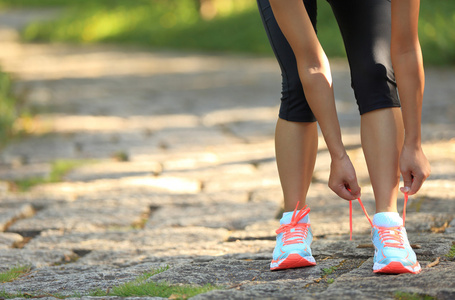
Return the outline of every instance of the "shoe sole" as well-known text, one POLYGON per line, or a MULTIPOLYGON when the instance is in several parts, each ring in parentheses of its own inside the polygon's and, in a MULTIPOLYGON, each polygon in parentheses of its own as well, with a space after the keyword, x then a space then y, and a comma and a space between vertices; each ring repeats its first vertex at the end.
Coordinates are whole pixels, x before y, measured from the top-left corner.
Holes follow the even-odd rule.
POLYGON ((316 263, 313 257, 314 256, 311 256, 303 257, 298 254, 291 254, 276 267, 271 268, 272 271, 276 270, 287 269, 303 267, 312 266, 316 265, 316 263))
POLYGON ((379 273, 396 274, 409 273, 416 274, 420 273, 421 269, 420 264, 417 263, 417 266, 413 268, 414 267, 408 266, 410 267, 405 267, 402 263, 398 262, 390 262, 389 264, 382 267, 381 266, 380 264, 375 264, 373 268, 374 273, 379 273), (379 268, 380 269, 376 269, 374 268, 379 268))

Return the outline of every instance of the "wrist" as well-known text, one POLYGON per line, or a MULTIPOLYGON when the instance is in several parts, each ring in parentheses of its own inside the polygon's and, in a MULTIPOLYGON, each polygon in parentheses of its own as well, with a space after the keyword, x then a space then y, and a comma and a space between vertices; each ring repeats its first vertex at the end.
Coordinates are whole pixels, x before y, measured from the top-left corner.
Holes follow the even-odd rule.
POLYGON ((421 141, 420 137, 405 137, 403 146, 409 148, 414 148, 416 149, 421 148, 421 141))
POLYGON ((419 128, 415 127, 411 127, 410 129, 405 129, 404 142, 405 144, 412 145, 420 145, 421 141, 421 139, 420 126, 419 128))
POLYGON ((339 149, 335 151, 330 151, 329 149, 330 157, 331 155, 331 160, 341 160, 347 157, 348 156, 344 148, 344 147, 341 149, 339 149))

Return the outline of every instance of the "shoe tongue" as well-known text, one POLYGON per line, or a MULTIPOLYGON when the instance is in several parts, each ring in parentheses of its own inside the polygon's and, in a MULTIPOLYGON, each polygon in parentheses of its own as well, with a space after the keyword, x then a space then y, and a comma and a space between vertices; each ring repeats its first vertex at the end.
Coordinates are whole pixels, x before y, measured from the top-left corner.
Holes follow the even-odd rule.
MULTIPOLYGON (((294 212, 286 212, 282 214, 284 215, 283 216, 280 220, 280 225, 287 224, 291 223, 292 217, 294 212)), ((308 214, 297 223, 308 223, 310 222, 309 218, 309 214, 308 214)), ((297 210, 296 215, 299 213, 299 210, 297 210)))
POLYGON ((380 227, 394 227, 403 225, 403 221, 402 219, 397 212, 383 212, 379 213, 376 213, 373 218, 373 224, 380 227))

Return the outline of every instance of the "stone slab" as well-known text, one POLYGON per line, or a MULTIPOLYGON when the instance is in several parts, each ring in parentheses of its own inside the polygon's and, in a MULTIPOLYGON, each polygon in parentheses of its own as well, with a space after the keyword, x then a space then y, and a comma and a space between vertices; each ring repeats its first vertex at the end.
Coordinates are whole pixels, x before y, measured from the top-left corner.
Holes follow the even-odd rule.
POLYGON ((160 268, 160 264, 147 263, 133 266, 126 268, 112 268, 112 266, 99 266, 65 265, 32 269, 30 273, 12 282, 7 282, 2 284, 3 291, 7 293, 18 293, 43 294, 74 295, 75 293, 86 294, 97 289, 105 290, 133 280, 140 275, 153 269, 160 268))
POLYGON ((122 206, 110 205, 106 202, 101 202, 77 201, 70 203, 56 204, 41 210, 30 218, 19 220, 9 227, 9 231, 18 233, 37 232, 48 230, 79 231, 91 232, 111 228, 127 228, 141 223, 144 214, 149 213, 149 207, 133 206, 122 206))
POLYGON ((445 233, 450 234, 455 234, 455 219, 453 219, 450 223, 448 228, 445 231, 445 233))
POLYGON ((199 260, 204 259, 201 255, 201 257, 194 256, 194 257, 175 256, 171 257, 161 257, 153 256, 151 251, 144 249, 136 249, 134 250, 128 249, 122 250, 88 250, 84 252, 88 253, 78 259, 75 264, 88 266, 89 265, 107 265, 124 268, 142 263, 161 263, 164 265, 172 266, 176 264, 189 263, 199 260))
POLYGON ((86 182, 67 182, 38 185, 32 189, 32 193, 51 195, 81 195, 95 193, 103 193, 117 190, 145 190, 151 193, 169 193, 173 194, 196 193, 200 191, 201 187, 201 181, 191 178, 184 178, 172 176, 134 176, 132 177, 125 177, 114 179, 103 179, 86 182))
POLYGON ((154 256, 159 252, 162 255, 166 254, 166 248, 169 253, 175 253, 180 250, 184 255, 187 250, 190 253, 196 253, 198 249, 206 249, 208 252, 215 253, 220 251, 216 245, 227 238, 228 231, 225 229, 212 229, 201 227, 193 227, 171 228, 168 227, 151 230, 138 230, 110 231, 90 233, 67 233, 60 231, 52 231, 44 232, 26 245, 26 249, 73 249, 96 250, 131 250, 135 249, 154 250, 154 256), (194 246, 187 248, 188 246, 194 244, 194 246))
MULTIPOLYGON (((108 296, 84 296, 80 297, 68 297, 64 299, 71 300, 154 300, 167 299, 169 298, 155 297, 128 297, 108 296)), ((41 300, 55 300, 60 298, 52 297, 40 297, 41 300)), ((11 299, 18 300, 22 300, 31 299, 29 298, 13 298, 11 299)))
POLYGON ((77 257, 72 251, 66 250, 60 250, 38 249, 34 250, 24 249, 2 249, 0 257, 0 272, 5 271, 14 266, 21 265, 29 265, 35 268, 40 268, 53 265, 58 264, 66 263, 72 260, 72 258, 77 257))
POLYGON ((166 128, 158 132, 153 136, 160 141, 160 144, 167 148, 174 149, 181 149, 185 150, 190 149, 204 149, 211 146, 218 145, 227 145, 241 141, 240 139, 233 135, 226 135, 220 129, 208 127, 197 127, 193 128, 166 128))
POLYGON ((284 282, 253 286, 242 289, 238 289, 214 291, 208 293, 197 295, 191 299, 205 299, 234 299, 238 300, 245 299, 303 299, 307 300, 330 299, 335 299, 348 300, 355 299, 361 300, 366 299, 389 300, 394 300, 394 298, 381 295, 373 295, 359 291, 347 289, 333 293, 328 292, 323 294, 319 293, 315 293, 305 292, 305 288, 310 284, 306 281, 292 281, 290 282, 284 282))
POLYGON ((16 161, 20 161, 24 164, 37 164, 51 162, 57 158, 62 159, 70 159, 75 158, 75 153, 73 143, 70 138, 64 136, 52 135, 45 135, 47 136, 32 137, 25 139, 18 140, 9 144, 2 152, 0 155, 0 160, 4 163, 12 164, 16 161))
POLYGON ((29 204, 25 203, 16 203, 6 202, 0 201, 0 231, 4 231, 10 227, 14 222, 20 219, 30 217, 34 215, 35 211, 33 207, 29 204))
POLYGON ((248 284, 262 284, 266 282, 296 280, 297 279, 309 280, 320 278, 324 268, 329 268, 337 265, 342 261, 337 259, 331 260, 327 260, 313 267, 286 270, 274 272, 270 271, 270 260, 243 260, 219 259, 205 263, 197 263, 180 265, 159 274, 150 277, 148 281, 166 281, 172 283, 177 283, 203 285, 207 284, 220 285, 226 287, 242 283, 248 282, 248 284))
POLYGON ((232 123, 222 126, 235 136, 240 138, 246 142, 251 143, 265 141, 272 139, 275 133, 276 122, 275 118, 270 118, 269 120, 263 121, 254 121, 250 120, 241 122, 232 123))
POLYGON ((419 192, 418 196, 425 196, 434 199, 445 199, 453 201, 454 197, 453 184, 453 180, 443 179, 439 179, 431 180, 431 177, 428 178, 430 179, 426 181, 419 192))
MULTIPOLYGON (((361 267, 350 272, 342 275, 336 279, 334 283, 330 285, 327 291, 334 293, 345 291, 346 289, 362 291, 364 293, 374 295, 386 295, 391 296, 398 291, 412 293, 417 293, 423 295, 437 296, 440 292, 455 294, 455 280, 453 279, 455 267, 455 263, 451 262, 443 262, 436 266, 431 268, 427 268, 423 267, 422 272, 418 275, 411 274, 389 275, 374 274, 371 270, 373 264, 372 259, 368 259, 361 267)), ((424 267, 426 263, 422 262, 424 267)))
POLYGON ((4 232, 0 232, 0 249, 8 249, 13 247, 13 245, 19 243, 23 241, 23 237, 21 235, 14 233, 4 232))
MULTIPOLYGON (((27 165, 11 166, 0 168, 0 180, 6 180, 10 181, 15 180, 32 178, 39 177, 44 178, 49 175, 51 169, 50 164, 29 164, 27 165)), ((13 160, 12 165, 16 164, 13 160)))
POLYGON ((120 162, 108 161, 101 164, 96 164, 88 166, 85 166, 75 169, 65 176, 65 180, 72 181, 89 181, 101 179, 108 179, 139 176, 154 175, 158 175, 162 169, 161 164, 157 162, 120 162))
POLYGON ((278 212, 278 208, 274 202, 261 202, 261 204, 253 203, 231 203, 228 198, 225 202, 217 204, 213 203, 208 205, 203 203, 197 205, 179 206, 163 206, 153 213, 146 224, 146 228, 174 227, 177 226, 201 226, 211 228, 225 228, 229 230, 238 230, 243 229, 248 225, 261 221, 265 221, 274 218, 278 212))

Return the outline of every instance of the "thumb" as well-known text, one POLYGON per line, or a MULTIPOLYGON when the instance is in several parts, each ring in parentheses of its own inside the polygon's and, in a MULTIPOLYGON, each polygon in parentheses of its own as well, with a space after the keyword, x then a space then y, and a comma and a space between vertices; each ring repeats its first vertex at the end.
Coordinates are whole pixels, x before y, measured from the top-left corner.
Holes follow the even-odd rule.
POLYGON ((348 183, 350 192, 355 198, 359 198, 361 193, 361 189, 356 178, 355 179, 351 181, 348 183))
POLYGON ((400 191, 404 193, 408 193, 411 189, 412 184, 413 180, 413 177, 410 171, 408 171, 402 173, 404 184, 404 186, 400 188, 400 191))

